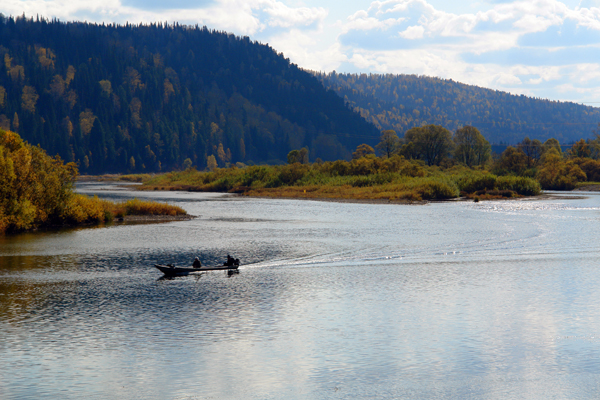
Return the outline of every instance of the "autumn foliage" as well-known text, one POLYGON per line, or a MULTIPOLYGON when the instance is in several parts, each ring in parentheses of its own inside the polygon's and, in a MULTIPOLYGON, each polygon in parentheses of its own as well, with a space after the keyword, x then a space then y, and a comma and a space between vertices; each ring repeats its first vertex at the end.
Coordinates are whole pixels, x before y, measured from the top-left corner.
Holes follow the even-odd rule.
POLYGON ((74 225, 109 221, 116 217, 138 214, 151 215, 177 215, 186 214, 183 209, 166 204, 140 201, 136 199, 122 203, 118 203, 73 193, 74 183, 78 173, 77 166, 73 163, 64 164, 60 157, 50 157, 39 147, 33 146, 22 140, 18 134, 0 129, 0 233, 22 231, 47 226, 74 225))
POLYGON ((26 143, 16 133, 0 130, 0 232, 24 230, 42 225, 57 223, 65 218, 73 198, 72 192, 74 179, 77 175, 77 168, 75 164, 69 163, 65 165, 59 157, 50 157, 40 148, 26 143))

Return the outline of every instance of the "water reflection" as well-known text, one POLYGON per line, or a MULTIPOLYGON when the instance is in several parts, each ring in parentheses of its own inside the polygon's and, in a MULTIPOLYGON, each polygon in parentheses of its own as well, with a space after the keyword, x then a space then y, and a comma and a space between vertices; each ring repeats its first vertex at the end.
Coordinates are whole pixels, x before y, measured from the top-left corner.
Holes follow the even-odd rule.
POLYGON ((80 189, 110 197, 147 197, 177 203, 199 217, 191 221, 49 232, 0 238, 0 393, 2 398, 136 398, 159 399, 200 398, 492 398, 592 398, 598 390, 600 321, 598 308, 600 275, 597 269, 600 200, 595 194, 585 199, 514 202, 445 203, 416 207, 252 199, 209 194, 167 192, 133 193, 104 184, 80 189), (220 265, 228 252, 242 260, 241 273, 230 276, 222 270, 165 280, 153 266, 156 262, 188 265, 199 254, 204 265, 220 265))

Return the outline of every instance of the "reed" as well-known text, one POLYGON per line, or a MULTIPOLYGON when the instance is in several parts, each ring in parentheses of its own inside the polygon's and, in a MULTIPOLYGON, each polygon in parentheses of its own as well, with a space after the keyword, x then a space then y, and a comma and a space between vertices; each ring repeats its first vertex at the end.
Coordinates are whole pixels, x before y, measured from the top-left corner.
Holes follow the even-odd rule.
MULTIPOLYGON (((171 216, 186 215, 186 211, 180 207, 168 204, 148 201, 144 201, 137 199, 127 200, 124 204, 125 215, 167 215, 171 216)), ((119 206, 118 202, 116 205, 119 206)))
POLYGON ((170 216, 187 215, 186 211, 180 207, 162 203, 134 199, 123 202, 114 202, 98 198, 97 196, 91 197, 79 194, 75 194, 69 200, 61 216, 62 221, 69 225, 73 225, 108 222, 112 221, 116 218, 122 218, 128 215, 166 215, 170 216))

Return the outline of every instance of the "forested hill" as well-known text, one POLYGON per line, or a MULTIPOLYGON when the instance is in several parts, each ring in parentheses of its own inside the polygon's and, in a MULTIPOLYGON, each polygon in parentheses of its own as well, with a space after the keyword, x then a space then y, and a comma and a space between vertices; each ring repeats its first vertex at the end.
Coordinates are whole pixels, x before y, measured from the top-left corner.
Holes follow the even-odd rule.
POLYGON ((411 75, 376 75, 334 74, 315 74, 328 89, 334 90, 350 105, 381 130, 392 129, 401 134, 410 128, 424 124, 432 124, 441 125, 453 131, 463 125, 476 126, 490 143, 516 144, 526 137, 543 141, 552 137, 564 144, 592 136, 600 120, 600 109, 567 102, 560 102, 513 95, 508 93, 459 83, 451 80, 411 75))
POLYGON ((101 25, 4 17, 0 14, 0 128, 14 130, 32 144, 39 144, 51 154, 59 154, 64 160, 78 162, 83 173, 120 172, 149 172, 189 166, 188 159, 200 169, 215 161, 221 166, 238 162, 249 163, 285 161, 289 150, 309 147, 311 160, 347 158, 359 143, 377 143, 379 131, 353 111, 332 91, 327 91, 314 76, 300 69, 270 47, 242 37, 198 27, 156 24, 136 26, 101 25))

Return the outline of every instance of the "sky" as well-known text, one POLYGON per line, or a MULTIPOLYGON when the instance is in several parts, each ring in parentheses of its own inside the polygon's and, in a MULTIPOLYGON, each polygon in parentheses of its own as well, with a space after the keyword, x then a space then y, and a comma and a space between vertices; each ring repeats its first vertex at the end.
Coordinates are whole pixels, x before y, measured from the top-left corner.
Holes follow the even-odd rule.
POLYGON ((63 21, 80 21, 114 23, 149 23, 158 21, 203 26, 243 36, 268 44, 302 68, 326 72, 413 74, 437 77, 508 92, 552 100, 569 101, 600 107, 600 0, 532 0, 520 1, 486 0, 477 1, 417 0, 169 0, 1 0, 0 14, 17 16, 57 18, 63 21))

